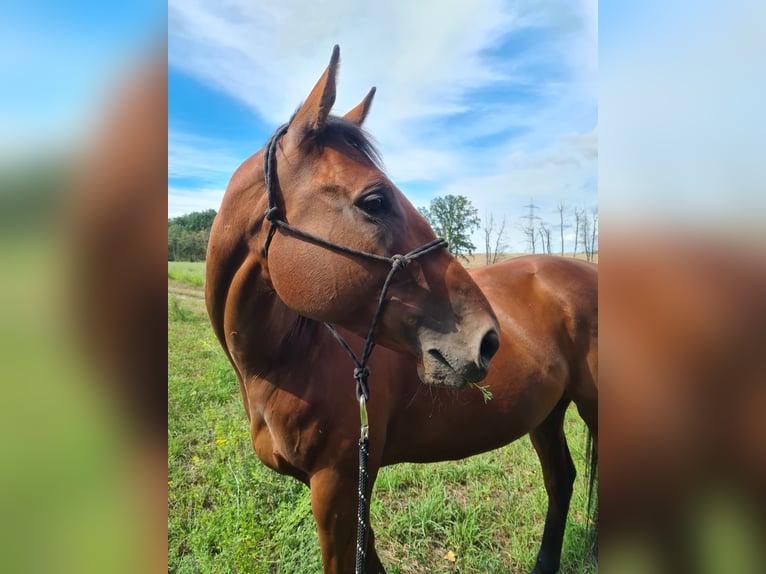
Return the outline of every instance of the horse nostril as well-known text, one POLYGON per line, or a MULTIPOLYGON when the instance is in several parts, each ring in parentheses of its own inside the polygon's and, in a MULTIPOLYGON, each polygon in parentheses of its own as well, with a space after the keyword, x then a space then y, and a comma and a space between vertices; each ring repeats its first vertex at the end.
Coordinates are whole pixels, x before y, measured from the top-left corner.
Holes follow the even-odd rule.
POLYGON ((480 345, 479 354, 482 367, 486 369, 499 348, 499 337, 497 331, 494 329, 490 329, 484 336, 480 345))

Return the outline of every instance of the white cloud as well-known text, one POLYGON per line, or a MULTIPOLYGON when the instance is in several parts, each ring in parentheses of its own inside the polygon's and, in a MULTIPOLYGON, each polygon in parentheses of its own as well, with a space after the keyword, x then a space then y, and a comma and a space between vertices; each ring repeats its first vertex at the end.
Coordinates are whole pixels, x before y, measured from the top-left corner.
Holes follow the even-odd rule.
POLYGON ((580 134, 576 133, 568 134, 562 137, 563 141, 570 144, 578 150, 582 156, 588 159, 593 159, 598 157, 598 133, 596 127, 592 131, 584 134, 580 134))
POLYGON ((170 218, 197 211, 204 211, 212 208, 217 210, 223 197, 225 188, 197 189, 192 192, 184 188, 172 187, 168 189, 168 217, 170 218))
POLYGON ((232 0, 224 5, 200 0, 169 0, 169 64, 246 104, 266 121, 275 125, 286 121, 326 67, 333 43, 341 45, 341 67, 335 112, 340 114, 356 105, 372 84, 379 88, 366 127, 378 143, 389 175, 395 183, 426 182, 430 197, 410 197, 416 205, 425 205, 432 196, 454 193, 468 196, 483 216, 486 210, 505 215, 514 226, 530 196, 546 210, 545 218, 553 221, 556 201, 594 205, 598 138, 595 125, 597 52, 597 9, 595 0, 534 2, 476 1, 358 3, 351 0, 332 0, 321 4, 297 0, 283 0, 273 3, 232 0), (492 52, 520 31, 546 30, 549 41, 528 45, 517 39, 500 52, 492 52), (548 67, 559 67, 559 76, 548 75, 548 67), (509 97, 509 87, 527 97, 509 97), (488 137, 491 143, 474 143, 488 137))
POLYGON ((241 154, 229 148, 227 144, 218 140, 178 131, 170 129, 168 133, 168 178, 194 178, 210 182, 226 182, 243 159, 241 154))
POLYGON ((174 217, 187 213, 206 210, 211 208, 218 209, 229 179, 243 159, 242 154, 231 149, 226 143, 216 139, 203 137, 170 129, 168 133, 168 176, 171 183, 168 192, 168 217, 174 217), (183 186, 178 180, 185 181, 183 186), (187 183, 193 181, 193 186, 187 183))
POLYGON ((169 63, 213 85, 249 105, 266 119, 275 123, 284 121, 307 93, 327 63, 332 45, 338 42, 347 58, 342 64, 341 80, 343 88, 338 95, 338 109, 351 108, 373 84, 379 87, 379 104, 385 104, 387 121, 453 113, 461 108, 460 98, 466 89, 477 88, 502 78, 481 60, 480 53, 518 25, 518 19, 499 1, 431 3, 391 2, 362 4, 350 0, 318 3, 292 0, 270 3, 233 0, 225 5, 197 0, 169 0, 169 63))

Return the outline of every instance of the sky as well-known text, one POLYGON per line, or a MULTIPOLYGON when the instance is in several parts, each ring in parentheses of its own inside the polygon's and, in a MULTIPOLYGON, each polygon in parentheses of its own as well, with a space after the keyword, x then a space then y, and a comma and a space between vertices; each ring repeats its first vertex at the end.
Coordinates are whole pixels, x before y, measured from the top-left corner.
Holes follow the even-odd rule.
POLYGON ((737 235, 746 227, 763 231, 766 211, 766 164, 763 160, 766 92, 766 34, 762 33, 766 15, 766 3, 743 0, 728 2, 671 2, 649 0, 639 3, 602 3, 599 7, 599 120, 601 128, 599 168, 599 203, 601 219, 619 228, 634 220, 677 229, 681 225, 737 235))
MULTIPOLYGON (((597 206, 598 113, 598 26, 596 1, 452 1, 361 3, 348 0, 257 2, 234 0, 224 3, 200 0, 169 0, 168 11, 169 118, 168 123, 168 217, 219 206, 231 173, 248 157, 259 150, 277 127, 286 121, 309 92, 328 63, 333 44, 340 44, 341 58, 335 113, 341 115, 357 104, 373 84, 378 90, 365 126, 382 152, 386 173, 416 207, 427 206, 433 198, 450 194, 468 196, 483 220, 490 212, 497 221, 506 218, 510 251, 524 251, 525 241, 519 226, 533 201, 536 215, 553 227, 553 251, 559 249, 557 202, 590 210, 597 206)), ((479 253, 485 250, 480 229, 472 237, 479 253)))
POLYGON ((337 108, 339 114, 356 104, 373 84, 379 89, 367 125, 382 151, 388 174, 417 206, 426 206, 436 195, 466 194, 484 218, 488 211, 509 221, 512 249, 524 249, 518 225, 531 198, 539 207, 538 216, 555 224, 557 201, 588 208, 599 204, 600 222, 642 216, 643 220, 697 218, 705 225, 722 225, 736 229, 745 223, 760 228, 766 200, 762 154, 765 123, 766 76, 763 72, 764 35, 760 28, 766 5, 747 0, 719 3, 645 1, 637 4, 621 2, 451 2, 387 3, 325 2, 219 2, 138 0, 117 5, 75 0, 65 5, 45 0, 7 4, 0 25, 0 171, 24 156, 77 147, 76 136, 87 131, 118 79, 143 52, 162 51, 167 30, 169 55, 168 216, 218 206, 230 175, 245 158, 256 152, 308 93, 328 61, 333 43, 342 46, 337 108))

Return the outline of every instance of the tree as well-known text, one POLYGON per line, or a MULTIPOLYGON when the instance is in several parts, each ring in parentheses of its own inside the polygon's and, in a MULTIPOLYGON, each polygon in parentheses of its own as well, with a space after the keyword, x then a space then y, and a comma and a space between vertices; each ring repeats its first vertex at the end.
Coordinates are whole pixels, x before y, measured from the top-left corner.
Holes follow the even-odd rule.
POLYGON ((464 253, 472 254, 476 247, 471 241, 470 236, 480 226, 480 222, 477 210, 465 196, 448 195, 444 197, 438 197, 432 200, 429 208, 420 208, 419 211, 432 227, 437 235, 447 240, 449 244, 449 249, 452 254, 468 261, 464 253))
POLYGON ((526 239, 529 246, 529 252, 533 254, 537 253, 536 252, 537 236, 535 229, 533 221, 532 223, 519 223, 519 228, 526 239))
POLYGON ((534 202, 532 198, 529 204, 522 207, 530 209, 528 215, 522 217, 527 219, 527 224, 521 224, 520 227, 523 233, 529 242, 532 255, 536 252, 536 244, 537 236, 535 228, 535 220, 540 220, 539 216, 535 215, 535 210, 540 208, 534 202))
POLYGON ((587 212, 583 209, 581 212, 582 222, 580 228, 582 235, 582 243, 586 258, 586 261, 591 261, 591 253, 589 248, 590 230, 590 221, 587 212))
POLYGON ((214 219, 216 215, 216 211, 213 209, 209 209, 201 212, 194 212, 173 218, 171 221, 179 225, 189 231, 199 231, 210 230, 214 219))
POLYGON ((493 213, 488 210, 485 220, 483 229, 485 237, 485 257, 487 265, 493 264, 497 262, 500 253, 505 250, 507 246, 505 233, 506 219, 504 215, 499 227, 495 228, 495 222, 493 213))
POLYGON ((538 229, 541 244, 541 248, 546 254, 551 254, 551 230, 545 222, 542 222, 538 229))
POLYGON ((181 236, 184 230, 183 227, 170 219, 168 227, 168 261, 179 261, 182 247, 181 244, 181 236))
POLYGON ((215 210, 211 209, 206 211, 187 214, 168 220, 168 261, 201 261, 205 259, 210 230, 216 214, 215 210))
POLYGON ((574 209, 575 221, 576 221, 574 239, 573 258, 576 257, 581 225, 583 216, 585 215, 584 211, 577 208, 574 209))
POLYGON ((591 255, 591 259, 593 259, 593 255, 597 252, 597 239, 598 233, 597 229, 598 225, 598 212, 597 207, 593 207, 591 211, 592 217, 592 228, 590 248, 591 255))
POLYGON ((557 211, 559 212, 560 220, 560 230, 561 252, 561 256, 564 256, 564 227, 565 229, 564 215, 566 208, 566 204, 562 201, 557 204, 557 211))

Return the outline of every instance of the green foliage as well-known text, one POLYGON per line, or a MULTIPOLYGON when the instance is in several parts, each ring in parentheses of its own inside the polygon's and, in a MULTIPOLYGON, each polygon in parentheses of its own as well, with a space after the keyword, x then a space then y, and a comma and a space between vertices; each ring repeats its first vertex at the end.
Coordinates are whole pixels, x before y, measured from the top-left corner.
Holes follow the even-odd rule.
POLYGON ((216 212, 213 208, 202 212, 194 212, 170 219, 169 221, 174 223, 189 231, 209 231, 216 216, 216 212))
POLYGON ((477 389, 482 395, 485 404, 493 398, 493 394, 489 389, 489 385, 478 385, 474 383, 470 383, 469 386, 477 389))
POLYGON ((432 200, 429 208, 420 208, 419 210, 434 230, 437 235, 447 240, 449 244, 449 250, 453 255, 463 257, 466 261, 468 260, 463 254, 471 255, 476 248, 470 239, 471 234, 481 225, 477 210, 472 204, 469 199, 464 196, 447 195, 446 197, 438 197, 432 200))
POLYGON ((211 226, 216 215, 216 211, 211 209, 201 212, 195 212, 174 218, 168 220, 168 261, 201 261, 205 259, 211 226))
POLYGON ((182 304, 178 298, 174 296, 170 296, 168 300, 168 317, 169 321, 184 322, 188 322, 198 318, 196 314, 182 304))

